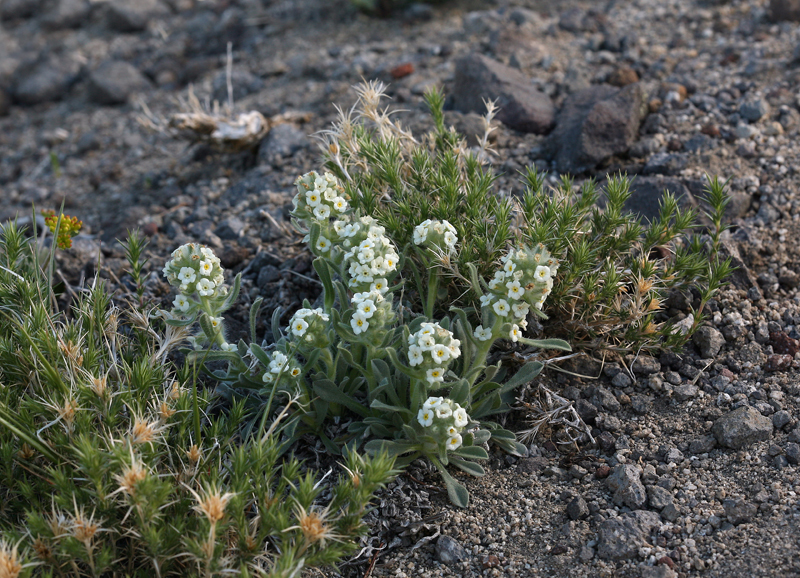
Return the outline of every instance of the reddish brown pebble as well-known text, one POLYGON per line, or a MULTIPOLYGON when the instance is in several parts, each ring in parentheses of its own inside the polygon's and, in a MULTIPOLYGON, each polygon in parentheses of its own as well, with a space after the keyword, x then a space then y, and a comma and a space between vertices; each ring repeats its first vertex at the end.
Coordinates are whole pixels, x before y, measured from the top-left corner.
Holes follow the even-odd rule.
POLYGON ((652 113, 658 112, 658 111, 664 103, 661 100, 656 98, 651 100, 650 101, 648 105, 649 111, 652 113))
POLYGON ((664 556, 658 560, 658 564, 661 565, 665 565, 669 567, 670 569, 674 569, 675 564, 673 560, 668 556, 664 556))
POLYGON ((482 567, 485 569, 494 568, 500 566, 500 562, 499 558, 495 555, 490 555, 483 559, 482 563, 482 567))
POLYGON ((157 233, 159 228, 156 222, 148 222, 142 226, 142 231, 146 236, 150 237, 157 233))
POLYGON ((550 440, 548 440, 543 443, 543 448, 548 451, 553 452, 557 451, 557 446, 550 440))
POLYGON ((793 357, 787 354, 783 355, 774 354, 769 356, 764 367, 765 371, 770 372, 785 371, 791 368, 793 357))
POLYGON ((610 475, 611 469, 609 466, 604 464, 598 467, 595 473, 595 477, 598 479, 604 479, 610 475))
POLYGON ((724 367, 720 370, 719 374, 722 376, 732 380, 735 379, 736 375, 729 369, 724 367))
POLYGON ((740 54, 736 53, 729 53, 723 57, 723 58, 720 62, 721 66, 726 66, 732 64, 738 63, 741 58, 740 54))
POLYGON ((781 331, 776 332, 770 332, 770 343, 773 347, 773 351, 777 354, 786 354, 794 356, 800 349, 798 345, 798 341, 790 337, 785 333, 781 331))
POLYGON ((705 124, 701 129, 701 133, 705 134, 711 137, 715 138, 719 137, 721 133, 719 127, 714 124, 705 124))
POLYGON ((397 66, 390 71, 391 76, 395 79, 399 79, 407 76, 413 73, 415 69, 413 63, 404 63, 397 66))
POLYGON ((639 77, 636 71, 630 67, 625 66, 615 69, 608 77, 608 83, 614 86, 623 87, 635 83, 639 81, 639 77))
POLYGON ((555 546, 551 549, 551 554, 556 555, 561 555, 567 552, 568 548, 565 546, 560 544, 555 546))
POLYGON ((668 151, 669 150, 675 152, 675 151, 679 151, 683 149, 683 144, 680 140, 676 139, 671 139, 667 144, 668 151))

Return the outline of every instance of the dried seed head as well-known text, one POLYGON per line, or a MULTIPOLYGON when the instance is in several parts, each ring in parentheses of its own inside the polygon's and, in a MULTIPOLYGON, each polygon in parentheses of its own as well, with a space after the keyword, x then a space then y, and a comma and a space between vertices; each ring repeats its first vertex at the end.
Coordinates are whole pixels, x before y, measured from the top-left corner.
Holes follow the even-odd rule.
POLYGON ((105 375, 100 377, 92 377, 89 386, 92 391, 100 398, 104 398, 107 391, 107 383, 105 375))
POLYGON ((82 507, 79 509, 76 508, 69 530, 72 536, 81 542, 87 545, 92 541, 97 532, 101 530, 100 524, 94 520, 94 512, 87 517, 82 507))
POLYGON ((307 510, 296 503, 295 508, 295 514, 299 524, 286 530, 300 529, 308 545, 319 542, 323 548, 328 540, 335 541, 341 541, 341 536, 335 532, 329 524, 327 519, 329 513, 327 509, 321 509, 312 507, 307 510))
POLYGON ((169 407, 169 405, 165 402, 161 402, 159 409, 159 414, 162 421, 167 421, 170 417, 176 413, 175 409, 169 407))
POLYGON ((177 400, 181 395, 181 391, 179 383, 178 384, 177 380, 172 382, 168 396, 172 400, 177 400))
POLYGON ((48 560, 52 558, 52 551, 48 544, 40 538, 36 538, 36 539, 33 543, 33 548, 35 552, 37 557, 43 560, 48 560))
POLYGON ((186 455, 192 464, 196 464, 202 457, 202 452, 195 443, 190 448, 190 449, 186 451, 186 455))
POLYGON ((203 514, 214 525, 224 517, 226 505, 235 494, 231 493, 220 494, 219 490, 212 486, 205 490, 203 498, 198 494, 189 488, 198 503, 193 509, 203 514))
POLYGON ((54 506, 47 518, 47 522, 53 537, 57 538, 68 533, 69 529, 69 525, 65 515, 55 510, 54 506))
POLYGON ((29 460, 35 455, 35 451, 27 443, 23 443, 23 444, 19 451, 18 450, 18 455, 21 459, 25 460, 29 460))
POLYGON ((138 461, 131 450, 131 465, 124 467, 120 475, 115 475, 115 480, 119 483, 119 487, 117 491, 121 491, 131 496, 135 496, 136 487, 138 483, 144 480, 147 476, 147 471, 139 459, 138 461))
POLYGON ((59 416, 64 423, 68 431, 71 431, 73 426, 76 412, 79 409, 76 401, 71 399, 65 400, 64 406, 57 409, 59 416))
POLYGON ((80 353, 80 346, 75 344, 70 340, 65 343, 59 339, 59 347, 64 355, 75 365, 82 366, 83 357, 80 353))
POLYGON ((19 560, 18 545, 12 545, 4 540, 0 540, 0 578, 17 578, 23 569, 23 566, 19 560))
POLYGON ((647 311, 653 311, 657 310, 661 308, 661 302, 657 297, 653 297, 649 303, 647 307, 647 311))
POLYGON ((639 278, 637 281, 637 290, 640 294, 644 294, 648 292, 653 286, 652 280, 648 279, 639 278))
POLYGON ((149 443, 153 442, 158 435, 163 431, 164 428, 158 420, 150 422, 137 416, 134 420, 130 435, 130 440, 132 444, 149 443))

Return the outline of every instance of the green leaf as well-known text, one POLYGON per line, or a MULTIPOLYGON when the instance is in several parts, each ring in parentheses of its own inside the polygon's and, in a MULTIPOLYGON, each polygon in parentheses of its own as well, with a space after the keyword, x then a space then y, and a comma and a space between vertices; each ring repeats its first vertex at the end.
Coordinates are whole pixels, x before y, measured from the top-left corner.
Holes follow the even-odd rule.
POLYGON ((313 385, 313 390, 320 398, 331 403, 336 403, 342 405, 364 417, 369 415, 368 409, 363 405, 354 399, 345 394, 330 380, 316 381, 313 385))
POLYGON ((478 429, 471 432, 473 439, 473 444, 478 445, 488 442, 491 438, 491 431, 484 429, 478 429))
POLYGON ((502 393, 509 391, 525 383, 529 382, 539 374, 544 366, 541 362, 535 361, 527 363, 520 368, 503 386, 500 391, 502 393))
POLYGON ((250 350, 256 358, 265 368, 268 367, 271 362, 271 360, 269 356, 260 346, 255 343, 250 343, 250 350))
POLYGON ((373 455, 384 453, 390 457, 401 455, 416 450, 415 445, 410 442, 383 440, 372 440, 366 443, 364 449, 369 453, 373 455))
POLYGON ((392 378, 392 374, 388 364, 381 359, 371 359, 371 365, 373 373, 379 381, 385 379, 391 381, 392 378))
POLYGON ((553 349, 565 351, 573 351, 569 343, 560 339, 548 339, 536 340, 523 337, 519 337, 519 341, 528 345, 542 349, 553 349))
POLYGON ((251 342, 255 342, 257 338, 256 333, 256 324, 258 315, 260 311, 261 305, 263 302, 263 298, 261 297, 256 298, 251 306, 249 313, 249 318, 250 338, 251 342))
POLYGON ((485 470, 481 465, 468 461, 460 459, 457 455, 451 455, 450 460, 451 464, 465 472, 477 477, 485 476, 485 470))
POLYGON ((442 478, 445 483, 451 503, 459 507, 466 508, 469 504, 469 494, 465 487, 454 479, 445 468, 438 460, 433 459, 432 461, 439 471, 442 478))
POLYGON ((232 288, 229 292, 224 301, 221 307, 218 311, 221 313, 230 309, 238 298, 240 292, 241 286, 241 272, 235 276, 232 288))
POLYGON ((453 385, 450 391, 449 397, 455 402, 459 404, 463 407, 468 407, 470 399, 470 387, 468 381, 465 379, 461 379, 453 385))
POLYGON ((489 455, 483 447, 472 445, 474 446, 462 446, 452 452, 453 456, 454 454, 463 458, 474 459, 488 459, 489 455))
POLYGON ((274 341, 277 342, 282 338, 280 327, 281 309, 280 307, 276 307, 272 314, 271 321, 271 327, 273 335, 274 341))
POLYGON ((386 411, 404 414, 402 415, 412 416, 412 413, 409 409, 393 405, 389 405, 382 402, 376 399, 371 402, 370 406, 371 408, 386 411))
POLYGON ((516 441, 513 441, 501 439, 502 440, 494 440, 496 445, 509 454, 514 455, 520 457, 524 457, 528 455, 527 448, 522 444, 516 441))
POLYGON ((400 361, 396 351, 394 348, 388 348, 387 350, 390 358, 395 369, 399 370, 403 374, 411 378, 420 379, 420 372, 416 371, 413 369, 405 365, 400 361))
POLYGON ((197 319, 197 313, 195 312, 188 318, 183 320, 177 319, 171 319, 165 318, 165 323, 170 326, 175 327, 187 327, 193 324, 197 319))

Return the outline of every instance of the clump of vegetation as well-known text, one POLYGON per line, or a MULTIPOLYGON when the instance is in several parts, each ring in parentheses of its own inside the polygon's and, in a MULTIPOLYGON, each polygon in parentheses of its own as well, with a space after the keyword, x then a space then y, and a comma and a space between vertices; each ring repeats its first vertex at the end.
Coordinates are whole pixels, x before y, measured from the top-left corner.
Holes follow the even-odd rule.
MULTIPOLYGON (((0 573, 4 576, 215 576, 231 573, 276 577, 297 576, 304 567, 334 564, 355 548, 354 540, 366 530, 361 523, 372 493, 394 475, 393 460, 382 453, 369 458, 345 450, 340 474, 321 482, 295 458, 283 458, 280 440, 286 406, 259 423, 261 428, 243 440, 240 429, 249 416, 242 402, 219 408, 209 390, 198 385, 199 360, 190 357, 186 363, 173 364, 171 353, 189 337, 188 328, 164 324, 157 309, 115 305, 101 280, 80 292, 69 311, 56 311, 48 272, 54 260, 12 222, 0 229, 0 531, 0 573)), ((143 243, 138 236, 131 236, 126 247, 134 279, 141 281, 143 243)))
MULTIPOLYGON (((708 181, 705 214, 711 224, 708 240, 700 234, 698 210, 681 208, 672 194, 663 195, 659 218, 649 225, 623 207, 630 195, 630 180, 625 176, 611 177, 602 189, 590 181, 577 192, 568 178, 554 188, 547 185, 545 175, 532 168, 524 175, 525 191, 520 197, 500 196, 492 189, 496 178, 485 160, 491 152, 488 145, 494 108, 489 102, 484 135, 476 149, 469 150, 463 137, 444 124, 443 95, 435 89, 425 96, 433 121, 433 131, 418 138, 403 128, 381 104, 385 86, 371 82, 358 88, 359 99, 351 111, 340 111, 339 121, 321 135, 327 165, 342 181, 353 208, 378 220, 400 247, 409 247, 403 267, 418 277, 436 266, 444 273, 437 289, 440 302, 477 310, 479 296, 468 272, 473 265, 480 275, 490 275, 507 246, 523 243, 533 246, 543 244, 561 266, 545 308, 544 336, 564 338, 578 348, 618 352, 681 348, 702 322, 702 309, 731 271, 730 262, 716 257, 723 226, 722 217, 728 201, 724 184, 715 178, 708 181), (412 245, 415 226, 423 219, 449 220, 462 244, 457 254, 427 256, 412 245), (687 291, 693 288, 700 292, 701 303, 688 330, 679 331, 663 317, 662 304, 670 291, 687 291), (596 204, 603 196, 606 204, 602 209, 596 204)), ((412 306, 424 309, 421 301, 424 290, 407 294, 412 306)))

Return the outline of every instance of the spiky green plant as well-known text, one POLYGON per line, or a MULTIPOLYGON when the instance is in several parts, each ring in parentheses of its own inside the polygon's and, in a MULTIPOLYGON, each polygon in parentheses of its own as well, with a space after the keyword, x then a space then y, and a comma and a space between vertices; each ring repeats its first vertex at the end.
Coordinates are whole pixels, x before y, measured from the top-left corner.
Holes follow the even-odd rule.
MULTIPOLYGON (((417 278, 417 287, 426 287, 425 272, 436 266, 449 275, 449 281, 437 287, 439 302, 475 308, 478 296, 467 272, 471 264, 484 276, 491 272, 507 246, 542 243, 560 263, 559 274, 544 310, 549 319, 544 322, 544 336, 564 338, 577 348, 633 351, 680 348, 702 322, 702 308, 731 272, 730 262, 713 257, 724 227, 722 217, 727 200, 725 184, 716 179, 709 180, 706 198, 712 243, 707 246, 701 237, 697 210, 681 208, 672 194, 664 193, 659 218, 649 225, 624 207, 630 195, 630 179, 622 175, 609 178, 603 189, 588 181, 577 194, 568 178, 555 187, 547 186, 546 176, 530 167, 524 176, 526 189, 521 198, 502 197, 493 190, 496 177, 486 162, 494 105, 488 102, 484 136, 476 150, 469 150, 463 137, 444 124, 442 93, 435 89, 425 94, 434 130, 418 138, 403 128, 381 104, 385 86, 374 82, 358 86, 358 101, 350 111, 341 111, 338 121, 320 136, 327 167, 342 179, 353 207, 378 219, 406 254, 405 265, 417 278), (425 219, 447 220, 454 225, 463 244, 457 255, 431 260, 411 244, 415 226, 425 219), (688 332, 678 332, 658 314, 670 290, 685 291, 698 288, 702 303, 688 332), (604 195, 606 202, 602 209, 596 203, 604 195)), ((425 290, 407 293, 412 307, 434 315, 419 299, 425 290)))
MULTIPOLYGON (((70 312, 58 312, 50 306, 48 277, 39 267, 36 245, 13 222, 0 228, 0 558, 6 576, 214 576, 231 573, 283 577, 296 576, 303 567, 334 564, 354 548, 354 539, 364 531, 362 520, 372 493, 394 474, 393 461, 381 454, 367 459, 346 451, 338 479, 321 482, 295 458, 282 460, 278 442, 281 414, 262 435, 244 441, 239 438, 240 423, 247 418, 243 403, 234 403, 226 409, 215 407, 211 391, 197 386, 192 364, 174 365, 169 353, 188 337, 186 328, 159 325, 145 310, 116 307, 100 279, 81 293, 70 312)), ((136 239, 128 239, 128 253, 135 256, 136 239)))

